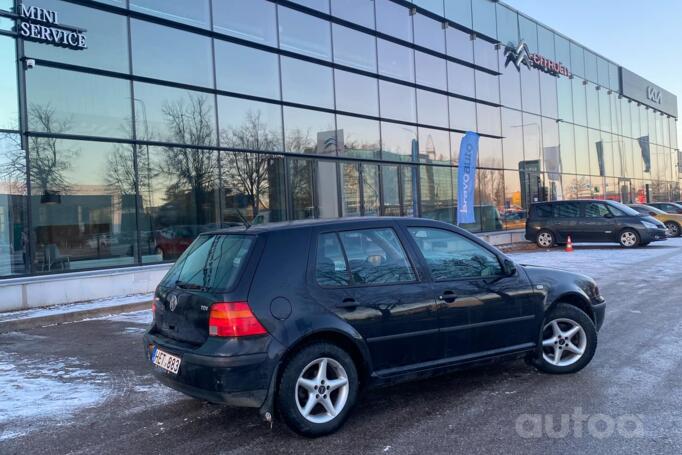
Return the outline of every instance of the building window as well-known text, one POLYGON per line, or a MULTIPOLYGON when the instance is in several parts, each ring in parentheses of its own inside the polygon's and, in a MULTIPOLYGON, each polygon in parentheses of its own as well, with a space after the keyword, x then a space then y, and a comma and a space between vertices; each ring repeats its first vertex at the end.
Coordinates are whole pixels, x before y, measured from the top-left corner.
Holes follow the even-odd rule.
POLYGON ((471 2, 468 0, 445 0, 444 4, 445 16, 446 17, 454 22, 469 28, 471 28, 472 20, 471 2))
POLYGON ((352 116, 337 115, 337 138, 339 149, 344 156, 355 158, 380 159, 380 122, 352 116))
POLYGON ((388 161, 418 161, 418 156, 417 127, 415 127, 387 122, 381 122, 381 137, 382 159, 388 161))
POLYGON ((292 215, 292 219, 327 218, 335 218, 339 216, 337 183, 337 163, 328 161, 292 158, 288 160, 289 172, 289 187, 292 215))
POLYGON ((282 109, 280 105, 222 96, 218 96, 218 110, 220 126, 220 146, 240 150, 265 151, 283 151, 282 109))
POLYGON ((272 46, 277 46, 277 32, 276 5, 266 0, 250 0, 246 2, 242 0, 221 0, 212 2, 213 14, 213 27, 215 31, 251 41, 272 46))
POLYGON ((209 0, 176 0, 170 2, 166 0, 130 0, 130 9, 144 13, 164 18, 173 21, 184 23, 190 25, 204 28, 208 28, 210 24, 210 13, 209 0))
POLYGON ((445 91, 447 87, 446 60, 427 54, 417 51, 415 52, 416 80, 417 84, 445 91))
POLYGON ((410 122, 416 122, 416 112, 415 89, 411 87, 385 81, 380 81, 380 95, 381 117, 385 118, 410 122))
POLYGON ((413 16, 414 26, 414 40, 415 44, 440 53, 445 53, 445 35, 442 23, 418 13, 413 16))
POLYGON ((470 101, 452 97, 449 97, 449 108, 450 128, 462 131, 476 131, 476 104, 470 101))
POLYGON ((496 20, 495 7, 496 3, 489 0, 472 0, 473 29, 492 38, 496 38, 496 20))
POLYGON ((379 73, 382 75, 407 81, 414 82, 415 78, 414 65, 414 50, 379 38, 378 43, 378 53, 379 73))
POLYGON ((371 72, 377 72, 376 38, 374 36, 335 24, 333 24, 334 61, 339 64, 348 66, 371 72))
POLYGON ((436 126, 446 128, 448 127, 448 97, 437 93, 423 90, 417 90, 418 119, 420 124, 436 126))
POLYGON ((302 5, 319 11, 325 13, 329 13, 329 0, 291 0, 294 2, 302 5))
POLYGON ((331 60, 331 30, 330 23, 316 17, 284 7, 278 7, 279 17, 279 26, 280 48, 286 50, 316 58, 327 60, 331 60))
POLYGON ((317 111, 288 107, 284 106, 284 113, 285 141, 285 148, 287 152, 295 153, 316 154, 336 156, 338 152, 338 147, 336 137, 336 131, 334 115, 317 111))
POLYGON ((420 162, 427 163, 432 163, 451 164, 451 159, 450 134, 446 131, 420 127, 418 128, 419 148, 420 162))
POLYGON ((45 67, 38 67, 26 72, 29 130, 38 132, 122 138, 132 138, 130 84, 126 80, 69 71, 45 67))
POLYGON ((277 54, 272 53, 228 42, 215 40, 216 75, 217 89, 227 91, 280 100, 279 60, 277 54))
POLYGON ((453 27, 448 27, 446 30, 446 51, 449 56, 469 62, 473 62, 473 44, 471 39, 471 35, 453 27))
POLYGON ((362 114, 377 117, 379 114, 379 105, 378 84, 376 79, 340 70, 335 70, 334 73, 336 97, 336 109, 356 114, 362 114))
POLYGON ((3 101, 0 105, 0 129, 15 130, 19 130, 17 74, 15 40, 6 37, 0 36, 0 90, 3 94, 3 101))
POLYGON ((0 250, 0 276, 7 276, 28 273, 29 269, 28 249, 27 202, 27 193, 26 153, 22 148, 19 135, 13 134, 0 133, 0 193, 2 197, 0 204, 0 242, 3 246, 0 250))
POLYGON ((213 72, 211 43, 209 38, 196 34, 137 20, 131 20, 132 39, 133 71, 136 75, 205 87, 213 87, 213 72))
POLYGON ((375 28, 374 0, 331 0, 331 14, 337 17, 371 29, 375 28))
POLYGON ((475 90, 475 82, 474 69, 469 67, 452 62, 447 62, 448 90, 449 92, 475 98, 476 95, 475 90))
POLYGON ((412 42, 413 33, 412 26, 412 20, 409 9, 390 0, 375 0, 377 31, 390 35, 408 42, 412 42))
POLYGON ((334 109, 334 104, 333 79, 331 68, 301 60, 281 56, 281 62, 283 99, 290 102, 334 109))

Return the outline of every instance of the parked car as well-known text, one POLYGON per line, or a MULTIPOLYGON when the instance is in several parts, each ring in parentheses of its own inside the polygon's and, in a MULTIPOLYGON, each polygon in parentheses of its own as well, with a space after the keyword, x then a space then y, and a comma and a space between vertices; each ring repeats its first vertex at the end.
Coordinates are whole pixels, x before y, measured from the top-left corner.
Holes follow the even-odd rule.
POLYGON ((667 240, 666 226, 651 216, 641 216, 638 212, 623 204, 606 200, 575 200, 546 202, 532 204, 526 226, 526 239, 535 242, 542 248, 549 248, 557 244, 566 243, 569 235, 574 242, 616 242, 627 248, 647 245, 653 241, 667 240))
POLYGON ((661 210, 668 213, 677 214, 682 214, 682 205, 672 202, 654 202, 654 203, 647 204, 651 206, 661 210))
POLYGON ((630 204, 629 206, 643 216, 650 216, 662 222, 668 231, 668 235, 671 237, 679 237, 682 233, 682 214, 669 213, 649 205, 639 204, 630 204))
POLYGON ((361 389, 424 377, 490 361, 524 357, 542 371, 555 374, 574 373, 587 366, 595 353, 598 331, 605 318, 605 303, 594 280, 589 277, 557 270, 515 264, 511 259, 471 234, 448 223, 425 219, 383 217, 289 222, 234 228, 200 235, 174 265, 157 288, 153 303, 153 323, 144 337, 144 349, 152 371, 161 382, 188 395, 211 402, 259 408, 262 416, 269 421, 275 410, 294 431, 310 437, 331 433, 340 427, 354 405, 361 389))

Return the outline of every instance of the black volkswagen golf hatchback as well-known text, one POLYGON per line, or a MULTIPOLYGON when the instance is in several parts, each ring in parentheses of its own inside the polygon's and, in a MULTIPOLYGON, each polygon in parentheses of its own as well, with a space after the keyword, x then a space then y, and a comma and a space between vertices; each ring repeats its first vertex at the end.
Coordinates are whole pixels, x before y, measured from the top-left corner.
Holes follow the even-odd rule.
POLYGON ((429 376, 498 359, 525 358, 542 371, 557 374, 578 372, 592 360, 597 344, 597 332, 604 320, 605 304, 594 281, 586 276, 551 269, 518 265, 493 247, 459 228, 441 222, 410 218, 360 218, 325 221, 290 222, 230 229, 200 235, 174 265, 157 288, 153 304, 154 321, 143 339, 146 355, 154 374, 161 382, 188 395, 211 402, 257 408, 268 421, 275 410, 292 429, 308 437, 331 433, 341 426, 351 410, 361 389, 429 376))

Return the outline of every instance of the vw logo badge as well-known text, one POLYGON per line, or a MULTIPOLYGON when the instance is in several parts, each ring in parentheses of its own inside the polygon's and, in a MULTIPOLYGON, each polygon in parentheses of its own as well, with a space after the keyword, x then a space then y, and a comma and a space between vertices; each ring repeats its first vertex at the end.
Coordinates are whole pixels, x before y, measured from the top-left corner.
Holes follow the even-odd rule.
POLYGON ((178 304, 178 299, 177 295, 173 294, 169 297, 169 309, 173 312, 176 308, 178 304))

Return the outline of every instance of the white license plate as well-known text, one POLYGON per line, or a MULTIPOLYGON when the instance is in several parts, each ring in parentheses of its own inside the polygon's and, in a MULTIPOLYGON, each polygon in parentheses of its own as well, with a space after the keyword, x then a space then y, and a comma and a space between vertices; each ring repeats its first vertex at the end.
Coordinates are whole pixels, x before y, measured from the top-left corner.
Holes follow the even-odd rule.
POLYGON ((181 358, 170 354, 159 349, 155 348, 152 355, 152 362, 157 366, 161 368, 174 374, 178 373, 181 362, 181 358))

